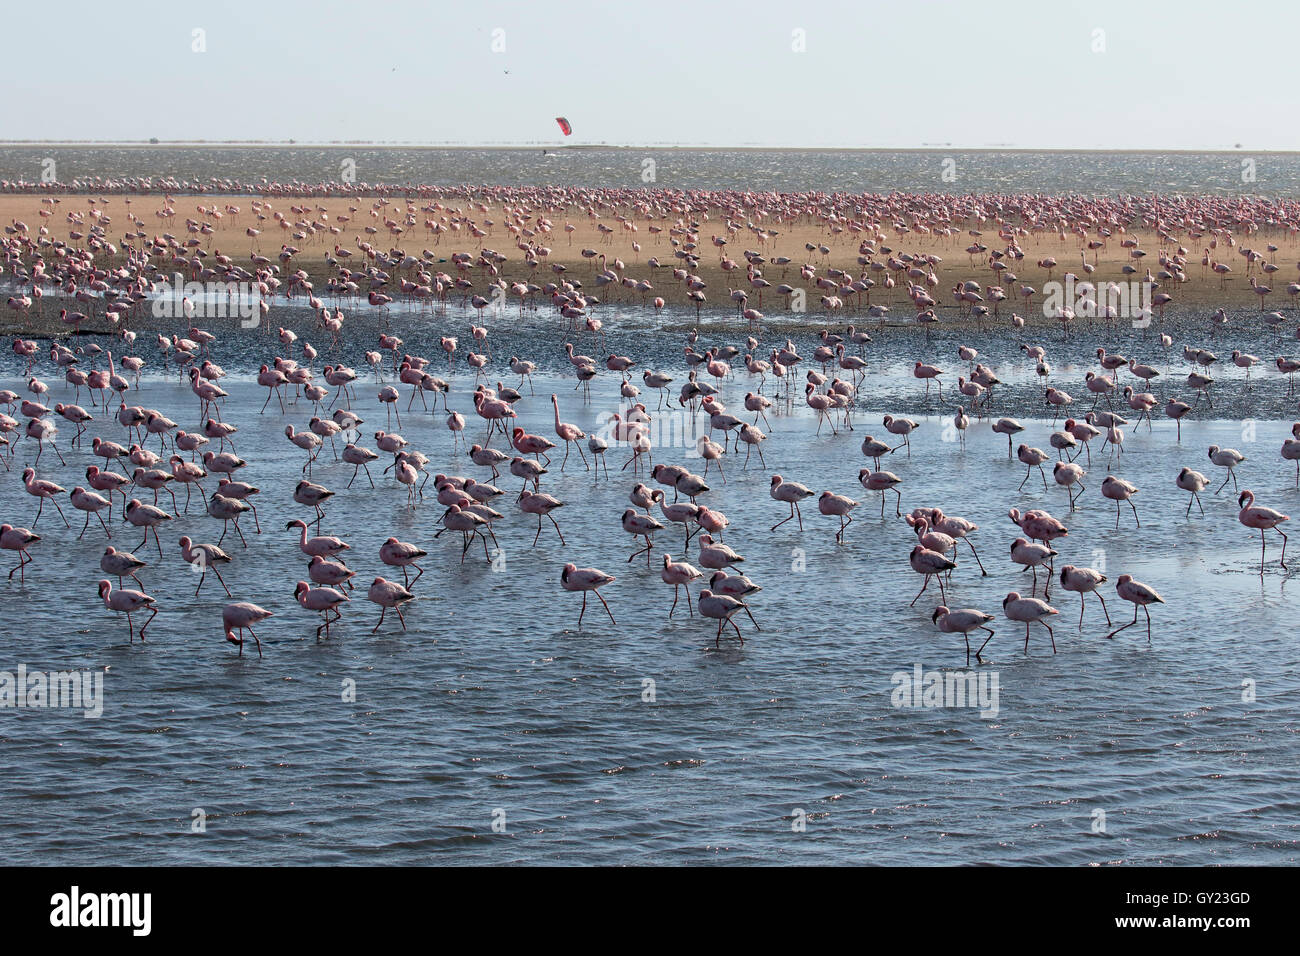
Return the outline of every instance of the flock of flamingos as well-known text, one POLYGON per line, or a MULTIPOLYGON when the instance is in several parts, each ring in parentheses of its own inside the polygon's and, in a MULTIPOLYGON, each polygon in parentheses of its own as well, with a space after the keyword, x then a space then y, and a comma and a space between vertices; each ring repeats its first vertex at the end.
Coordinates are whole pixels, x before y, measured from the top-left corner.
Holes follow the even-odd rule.
MULTIPOLYGON (((978 236, 966 251, 997 276, 997 286, 966 283, 953 289, 958 307, 997 315, 997 302, 1013 295, 1029 301, 1035 291, 1012 274, 1022 257, 1021 239, 1047 229, 1079 238, 1081 264, 1112 239, 1123 241, 1148 281, 1172 289, 1195 268, 1177 233, 1236 248, 1231 231, 1250 237, 1260 227, 1295 235, 1300 211, 1289 205, 1252 206, 1249 200, 1070 200, 1043 197, 858 197, 710 194, 708 202, 721 210, 726 229, 710 241, 707 229, 692 219, 691 198, 667 193, 611 196, 596 190, 478 190, 475 219, 441 201, 428 202, 437 235, 463 228, 480 242, 477 254, 454 254, 458 276, 434 274, 427 258, 359 243, 363 267, 349 268, 338 244, 327 258, 332 309, 312 289, 311 276, 290 269, 298 249, 285 242, 278 262, 254 251, 251 269, 204 255, 204 220, 192 220, 191 239, 148 237, 141 220, 118 266, 101 263, 120 254, 103 225, 89 218, 75 245, 52 240, 21 223, 5 228, 4 267, 17 285, 9 308, 26 315, 49 293, 99 309, 112 325, 112 349, 14 338, 12 350, 26 362, 26 393, 0 390, 0 459, 36 501, 30 528, 0 524, 0 548, 15 553, 20 587, 28 569, 38 574, 40 548, 75 530, 61 504, 85 514, 79 536, 104 534, 99 600, 126 618, 130 640, 141 637, 160 610, 138 575, 152 549, 165 558, 160 530, 184 525, 172 554, 199 572, 197 595, 210 571, 231 600, 222 610, 222 632, 243 654, 245 631, 262 648, 254 627, 272 613, 249 600, 233 600, 220 571, 236 558, 223 548, 232 532, 242 548, 262 533, 256 503, 260 494, 287 498, 314 510, 315 521, 291 520, 307 568, 295 600, 320 619, 316 639, 327 638, 351 599, 353 548, 343 537, 320 533, 324 506, 337 492, 311 479, 327 444, 339 462, 354 466, 348 481, 377 481, 370 464, 387 461, 381 481, 416 503, 433 477, 433 495, 444 509, 436 536, 459 538, 462 565, 480 542, 485 555, 506 510, 536 520, 535 546, 549 523, 564 544, 556 512, 569 503, 541 488, 556 468, 605 469, 608 451, 626 452, 630 504, 619 518, 635 549, 652 566, 656 541, 681 534, 684 549, 662 554, 659 575, 673 590, 672 616, 683 589, 688 612, 716 621, 715 646, 728 629, 743 643, 736 619, 762 587, 739 571, 745 557, 723 541, 729 519, 709 504, 712 466, 766 467, 763 445, 773 433, 767 414, 775 401, 800 404, 817 417, 818 432, 850 425, 871 336, 851 324, 840 334, 824 328, 806 356, 791 338, 762 348, 753 332, 740 345, 703 342, 693 330, 684 343, 682 368, 643 368, 636 355, 580 353, 566 333, 564 352, 585 401, 602 370, 631 412, 614 416, 599 436, 564 421, 557 395, 552 395, 553 432, 535 435, 513 424, 533 372, 559 355, 513 356, 503 365, 492 354, 488 324, 469 323, 468 307, 478 311, 477 323, 494 300, 470 293, 478 273, 526 300, 548 301, 569 327, 605 349, 596 299, 562 269, 545 285, 506 281, 484 246, 489 201, 500 206, 527 269, 543 268, 539 229, 556 204, 634 210, 609 231, 635 225, 639 215, 668 235, 688 301, 700 307, 704 295, 691 279, 703 256, 744 277, 762 302, 762 267, 773 263, 820 287, 826 310, 861 306, 881 321, 888 308, 869 305, 872 287, 896 279, 905 284, 920 321, 933 318, 935 260, 892 252, 887 232, 934 234, 954 222, 997 220, 998 250, 978 236), (138 355, 132 322, 147 306, 152 281, 182 267, 190 276, 260 284, 265 328, 276 294, 305 297, 340 358, 317 368, 319 353, 310 343, 281 327, 255 379, 268 392, 260 410, 231 403, 216 360, 223 342, 212 328, 156 337, 161 363, 138 355), (303 454, 302 478, 293 488, 258 488, 251 480, 258 467, 235 452, 241 426, 251 415, 286 414, 288 393, 314 410, 305 431, 286 424, 285 440, 303 454), (809 215, 857 245, 858 276, 817 263, 830 250, 810 243, 803 263, 748 250, 744 267, 728 258, 727 245, 745 232, 761 245, 809 215), (399 295, 413 302, 463 295, 463 318, 445 320, 440 356, 412 355, 384 324, 385 309, 399 295), (673 450, 654 447, 652 419, 667 404, 708 425, 695 445, 703 474, 663 460, 673 450), (372 348, 344 364, 339 334, 348 297, 365 294, 381 317, 372 348), (446 447, 418 449, 393 429, 416 400, 437 416, 441 398, 446 447), (194 402, 167 412, 141 404, 148 375, 181 374, 194 402), (1141 265, 1143 249, 1122 239, 1123 226, 1150 218, 1161 245, 1158 274, 1141 265), (190 512, 191 495, 223 529, 214 541, 190 512), (481 381, 493 361, 519 378, 516 388, 481 381), (47 537, 35 533, 46 503, 65 529, 47 537), (728 409, 722 395, 737 378, 748 377, 744 398, 728 409), (133 549, 120 548, 123 522, 144 537, 133 549), (386 428, 363 440, 361 426, 382 415, 386 428), (454 388, 458 375, 475 374, 468 396, 454 388), (521 487, 500 489, 504 471, 521 487), (76 432, 65 442, 56 418, 76 432), (640 394, 660 393, 653 411, 640 394)), ((1066 491, 1070 509, 1084 491, 1095 438, 1100 452, 1121 455, 1130 415, 1133 432, 1161 406, 1179 421, 1203 400, 1211 403, 1208 349, 1187 349, 1189 403, 1146 389, 1161 373, 1137 360, 1097 349, 1098 367, 1078 382, 1080 398, 1046 384, 1049 357, 1042 347, 1021 346, 1041 378, 1046 403, 1067 416, 1060 428, 1026 424, 990 412, 997 378, 976 349, 963 345, 946 361, 966 367, 953 386, 961 400, 951 424, 961 435, 978 426, 1007 437, 1008 454, 1066 491), (1016 440, 1031 427, 1042 427, 1050 451, 1016 440), (1092 396, 1087 414, 1069 412, 1092 396)), ((977 661, 993 634, 994 613, 947 606, 947 593, 962 541, 984 571, 972 538, 974 523, 932 506, 901 510, 904 479, 881 463, 909 456, 918 421, 885 414, 880 435, 861 440, 863 491, 879 495, 881 517, 892 492, 898 518, 916 532, 907 560, 921 583, 912 605, 936 584, 941 602, 930 615, 940 632, 988 635, 974 652, 977 661)), ((1113 626, 1103 594, 1108 576, 1090 567, 1055 566, 1053 542, 1069 532, 1060 520, 1043 510, 1008 511, 1019 531, 1008 556, 1033 575, 1029 595, 1012 590, 1001 604, 1004 618, 1023 627, 1027 653, 1032 625, 1042 625, 1054 650, 1052 583, 1080 596, 1080 627, 1089 593, 1113 626)), ((380 610, 375 632, 392 610, 405 630, 403 606, 412 600, 434 545, 387 538, 376 555, 393 577, 374 576, 365 595, 380 610)), ((779 519, 803 527, 802 502, 835 522, 835 541, 848 547, 853 512, 864 502, 773 474, 769 480, 779 519)), ((1288 515, 1258 503, 1233 471, 1245 457, 1233 448, 1209 447, 1207 459, 1237 491, 1240 524, 1261 534, 1260 575, 1275 531, 1284 569, 1288 515)), ((581 595, 580 628, 592 594, 617 623, 601 589, 616 581, 606 570, 567 563, 558 572, 559 588, 581 595)), ((1156 589, 1121 573, 1112 588, 1134 617, 1109 631, 1108 639, 1144 619, 1150 640, 1156 589)), ((1140 526, 1135 497, 1141 489, 1116 474, 1100 480, 1100 495, 1115 502, 1117 527, 1127 505, 1140 526)), ((1275 243, 1243 256, 1255 292, 1277 268, 1275 243)), ((602 254, 596 285, 624 288, 630 296, 653 293, 609 265, 602 254)), ((1201 510, 1200 494, 1214 483, 1188 466, 1172 479, 1201 510)), ((942 395, 944 368, 918 359, 912 373, 942 395)), ((318 220, 277 219, 298 243, 312 242, 318 220)), ((402 234, 379 199, 372 233, 402 234)), ((1280 458, 1295 462, 1300 483, 1300 422, 1280 458)), ((755 327, 763 319, 732 289, 737 311, 755 327)), ((89 317, 61 309, 66 325, 78 328, 89 317)), ((1279 355, 1276 365, 1292 376, 1300 364, 1279 355)), ((1238 351, 1234 362, 1247 370, 1260 360, 1238 351)))

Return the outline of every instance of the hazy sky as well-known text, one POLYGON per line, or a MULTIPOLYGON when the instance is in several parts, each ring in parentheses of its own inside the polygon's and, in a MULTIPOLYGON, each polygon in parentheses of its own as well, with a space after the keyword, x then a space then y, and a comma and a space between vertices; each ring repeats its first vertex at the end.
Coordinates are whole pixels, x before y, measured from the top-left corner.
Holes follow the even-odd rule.
POLYGON ((901 147, 925 145, 1105 148, 1291 148, 1300 144, 1288 107, 1293 64, 1288 39, 1300 35, 1300 5, 1288 0, 1253 2, 1000 2, 718 0, 466 2, 230 0, 205 5, 143 0, 66 0, 57 4, 11 4, 5 11, 10 87, 0 119, 0 139, 333 140, 547 144, 563 140, 553 118, 564 114, 574 125, 571 143, 901 147))

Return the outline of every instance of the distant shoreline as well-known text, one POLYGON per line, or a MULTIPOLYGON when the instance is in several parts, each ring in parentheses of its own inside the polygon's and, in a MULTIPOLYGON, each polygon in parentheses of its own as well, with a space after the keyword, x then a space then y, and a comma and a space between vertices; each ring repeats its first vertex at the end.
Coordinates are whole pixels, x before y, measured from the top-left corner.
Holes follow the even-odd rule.
POLYGON ((600 144, 557 144, 542 142, 527 145, 513 144, 452 144, 418 143, 220 141, 122 141, 0 140, 0 148, 62 148, 182 149, 234 148, 239 149, 346 149, 455 151, 485 150, 531 152, 541 149, 550 152, 607 150, 616 151, 646 151, 716 152, 720 151, 814 153, 829 152, 891 153, 924 153, 949 152, 974 153, 1059 153, 1125 155, 1225 155, 1289 154, 1300 153, 1300 147, 1118 148, 989 146, 967 146, 952 144, 909 146, 804 146, 645 144, 638 145, 600 144))

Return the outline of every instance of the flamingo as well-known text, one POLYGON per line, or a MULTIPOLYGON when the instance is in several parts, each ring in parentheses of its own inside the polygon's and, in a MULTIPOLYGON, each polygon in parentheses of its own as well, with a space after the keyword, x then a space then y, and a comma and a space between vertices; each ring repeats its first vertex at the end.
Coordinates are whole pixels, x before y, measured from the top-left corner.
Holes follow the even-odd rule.
POLYGON ((1003 602, 1004 613, 1009 620, 1025 623, 1025 653, 1028 653, 1029 629, 1031 623, 1039 623, 1048 631, 1054 654, 1056 653, 1053 630, 1046 620, 1060 612, 1045 601, 1031 597, 1023 599, 1017 591, 1010 591, 1003 602))
POLYGON ((55 507, 65 523, 65 527, 71 528, 55 496, 66 493, 66 489, 51 481, 36 478, 36 473, 33 468, 29 467, 22 472, 22 481, 28 494, 38 498, 38 511, 33 523, 33 528, 38 523, 45 500, 50 500, 55 507))
POLYGON ((338 605, 351 601, 346 594, 333 588, 323 586, 312 588, 306 581, 298 581, 293 596, 304 609, 321 613, 324 622, 316 628, 317 641, 321 641, 322 631, 328 638, 330 625, 342 618, 338 605), (334 616, 330 617, 331 612, 334 616))
POLYGON ((1292 425, 1292 433, 1293 437, 1284 441, 1281 451, 1281 457, 1285 460, 1291 460, 1296 462, 1296 488, 1300 489, 1300 422, 1292 425))
POLYGON ((1247 459, 1238 450, 1227 448, 1221 448, 1217 445, 1210 445, 1207 455, 1213 464, 1227 469, 1228 476, 1216 491, 1216 495, 1221 492, 1230 479, 1234 485, 1234 490, 1239 490, 1235 474, 1235 467, 1247 459))
POLYGON ((213 544, 194 543, 189 536, 182 536, 179 541, 182 560, 188 564, 192 569, 200 571, 200 578, 194 594, 197 596, 205 579, 207 571, 211 569, 229 597, 233 596, 221 575, 218 566, 222 564, 231 564, 232 558, 218 546, 213 544))
POLYGON ((941 553, 931 550, 918 543, 912 550, 909 556, 909 563, 914 571, 924 575, 923 586, 910 603, 909 607, 913 606, 926 589, 931 577, 938 578, 942 597, 946 604, 946 597, 944 593, 943 573, 955 568, 956 564, 948 559, 941 553))
POLYGON ((942 604, 935 609, 931 619, 943 633, 962 633, 966 643, 966 665, 969 666, 971 651, 969 637, 969 632, 976 629, 987 631, 989 636, 975 653, 976 660, 982 662, 982 652, 994 635, 994 631, 986 626, 995 617, 973 608, 967 608, 952 610, 942 604))
POLYGON ((686 561, 678 562, 673 562, 670 555, 663 554, 663 568, 661 572, 661 578, 665 583, 674 585, 674 600, 670 610, 669 618, 673 616, 679 596, 680 589, 685 586, 687 594, 687 599, 686 603, 691 616, 694 614, 689 587, 690 582, 702 576, 703 572, 686 561))
POLYGON ((904 441, 892 451, 899 447, 906 446, 908 450, 908 457, 910 457, 910 432, 921 426, 919 422, 905 418, 899 418, 886 414, 883 419, 884 428, 892 434, 904 436, 904 441))
POLYGON ((1012 456, 1012 436, 1024 430, 1024 426, 1016 420, 1011 418, 1001 418, 992 424, 992 430, 996 433, 1006 435, 1008 442, 1008 459, 1010 460, 1012 456))
POLYGON ((718 628, 715 638, 715 647, 720 647, 720 637, 725 624, 731 624, 743 646, 744 639, 731 617, 740 610, 748 610, 747 605, 736 598, 727 595, 717 594, 706 588, 699 592, 698 602, 701 615, 718 620, 718 628))
POLYGON ((117 577, 121 587, 124 577, 129 576, 143 587, 135 571, 146 566, 145 562, 129 552, 120 551, 111 546, 107 546, 100 560, 100 567, 103 572, 117 577))
POLYGON ((246 628, 253 637, 258 648, 259 660, 263 656, 260 640, 251 626, 274 615, 272 612, 250 602, 236 602, 224 606, 222 614, 222 621, 225 640, 239 647, 239 656, 242 657, 244 643, 243 632, 246 628), (239 631, 239 636, 235 637, 235 631, 239 631))
POLYGON ((368 589, 367 599, 381 607, 381 616, 371 633, 375 633, 382 624, 387 610, 391 608, 395 610, 399 617, 404 632, 406 628, 402 607, 404 604, 414 600, 415 596, 406 587, 387 580, 382 577, 376 577, 368 589))
POLYGON ((1065 590, 1080 594, 1081 604, 1079 624, 1081 629, 1085 607, 1085 597, 1087 593, 1094 593, 1102 605, 1107 621, 1108 627, 1112 623, 1102 596, 1097 587, 1109 579, 1099 571, 1091 568, 1080 568, 1067 564, 1061 568, 1059 580, 1065 590))
POLYGON ((354 465, 354 473, 346 487, 350 487, 361 469, 365 469, 372 488, 374 488, 373 477, 369 471, 368 464, 378 459, 378 455, 372 450, 349 442, 341 453, 342 460, 346 463, 354 465))
POLYGON ((1117 628, 1105 636, 1109 640, 1118 633, 1137 623, 1139 608, 1146 614, 1149 644, 1151 640, 1151 620, 1148 606, 1153 603, 1165 603, 1162 597, 1151 587, 1134 579, 1130 574, 1121 574, 1117 581, 1117 592, 1120 598, 1134 604, 1135 611, 1133 621, 1117 628))
MULTIPOLYGON (((1031 570, 1033 577, 1031 596, 1036 586, 1036 578, 1037 568, 1046 565, 1059 553, 1046 544, 1031 543, 1023 537, 1017 537, 1011 545, 1010 550, 1011 560, 1015 563, 1023 565, 1025 569, 1031 570)), ((1050 567, 1048 578, 1050 582, 1050 567)), ((1047 589, 1045 585, 1045 598, 1047 589)))
POLYGON ((138 548, 144 547, 152 530, 160 558, 162 557, 161 545, 157 534, 157 527, 164 522, 173 520, 173 516, 165 511, 154 506, 145 504, 134 498, 127 503, 125 511, 126 522, 144 529, 144 537, 138 548))
POLYGON ((577 447, 586 468, 590 470, 581 446, 578 442, 587 437, 585 433, 575 425, 561 422, 558 407, 558 397, 553 393, 551 399, 554 411, 555 429, 556 434, 565 442, 566 450, 564 459, 561 466, 562 473, 570 450, 570 444, 577 447))
POLYGON ((1042 466, 1050 457, 1047 453, 1035 447, 1028 446, 1022 443, 1017 450, 1017 456, 1020 461, 1027 465, 1027 473, 1017 490, 1023 489, 1023 485, 1027 482, 1034 468, 1038 467, 1045 491, 1047 489, 1046 478, 1042 466))
POLYGON ((776 523, 770 530, 774 532, 776 528, 787 521, 797 517, 800 531, 802 531, 802 521, 798 503, 803 500, 813 496, 814 492, 805 486, 796 482, 786 482, 780 474, 774 474, 771 479, 769 494, 772 499, 790 505, 790 513, 786 518, 776 523))
POLYGON ((109 508, 111 513, 111 502, 105 498, 78 485, 70 492, 70 497, 73 507, 86 513, 86 517, 82 532, 77 539, 81 541, 88 528, 89 520, 92 514, 100 521, 106 536, 111 538, 111 532, 98 512, 105 508, 109 508))
POLYGON ((1103 496, 1116 502, 1117 513, 1116 522, 1116 529, 1118 529, 1121 509, 1121 502, 1128 501, 1133 511, 1137 528, 1141 527, 1137 514, 1135 505, 1131 499, 1140 490, 1131 483, 1112 475, 1107 475, 1102 483, 1101 492, 1103 496))
POLYGON ((629 563, 641 553, 647 553, 647 566, 649 566, 649 551, 653 547, 652 536, 657 530, 662 530, 666 527, 655 518, 647 514, 642 514, 630 509, 626 509, 621 517, 622 526, 625 531, 635 537, 641 537, 645 539, 645 546, 634 551, 627 559, 629 563))
POLYGON ((576 591, 583 593, 583 602, 578 621, 578 626, 580 630, 587 603, 587 591, 595 594, 605 608, 612 623, 617 624, 606 601, 599 592, 599 588, 616 580, 615 576, 606 573, 595 568, 578 568, 572 563, 565 563, 561 575, 561 584, 564 589, 572 592, 576 591))
POLYGON ((307 524, 299 518, 286 523, 285 530, 296 528, 301 530, 299 545, 301 552, 309 557, 319 556, 326 558, 335 558, 344 551, 350 549, 350 545, 338 537, 330 536, 307 537, 307 524))
POLYGON ((818 507, 821 514, 839 518, 840 526, 836 534, 837 543, 843 543, 847 525, 852 522, 851 511, 858 506, 860 502, 846 496, 834 494, 829 491, 824 491, 818 499, 818 507))
POLYGON ((414 544, 400 541, 395 537, 388 537, 380 548, 379 555, 382 562, 387 565, 402 568, 404 575, 404 585, 409 589, 423 575, 423 568, 416 562, 428 553, 414 544), (409 567, 415 567, 418 573, 413 581, 409 580, 409 567))
POLYGON ((132 615, 143 610, 151 610, 150 616, 141 629, 141 641, 145 642, 145 631, 158 612, 154 598, 141 591, 131 590, 114 590, 110 580, 103 579, 98 582, 98 594, 109 610, 126 614, 128 620, 129 638, 132 643, 134 638, 132 615))
POLYGON ((1255 505, 1255 494, 1249 490, 1243 490, 1237 499, 1240 509, 1238 517, 1241 524, 1249 528, 1261 530, 1261 554, 1260 575, 1263 576, 1266 543, 1264 532, 1269 529, 1276 530, 1283 538, 1283 545, 1280 563, 1281 568, 1286 569, 1285 560, 1285 552, 1288 536, 1278 527, 1281 523, 1289 520, 1289 516, 1270 508, 1255 505))
POLYGON ((7 523, 0 526, 0 549, 15 551, 19 554, 20 561, 18 565, 9 572, 8 577, 11 581, 13 573, 20 572, 20 584, 25 585, 25 566, 35 561, 27 550, 34 544, 41 540, 41 536, 37 535, 25 528, 17 528, 7 523))
POLYGON ((893 490, 896 495, 896 516, 901 516, 901 493, 897 487, 901 483, 901 479, 892 472, 884 471, 872 472, 868 469, 864 468, 859 471, 858 478, 863 487, 868 491, 881 493, 881 517, 884 517, 885 500, 887 491, 893 490))
POLYGON ((253 510, 251 505, 239 499, 223 495, 220 490, 211 495, 207 508, 208 515, 223 521, 223 531, 218 544, 223 540, 232 522, 245 548, 247 548, 247 543, 238 524, 239 515, 247 511, 253 510))
POLYGON ((552 522, 560 538, 562 547, 565 543, 562 532, 550 512, 564 505, 563 502, 551 495, 543 493, 529 493, 525 487, 520 493, 518 503, 520 510, 526 514, 533 514, 538 516, 538 527, 534 542, 535 547, 539 539, 542 528, 542 518, 545 517, 552 522))

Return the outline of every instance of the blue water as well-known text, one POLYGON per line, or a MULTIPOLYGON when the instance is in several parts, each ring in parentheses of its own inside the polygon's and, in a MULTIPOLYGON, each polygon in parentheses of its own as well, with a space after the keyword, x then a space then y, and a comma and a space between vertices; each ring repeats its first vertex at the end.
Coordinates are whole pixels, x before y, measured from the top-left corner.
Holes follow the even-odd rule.
MULTIPOLYGON (((251 375, 281 347, 265 333, 215 329, 237 446, 259 495, 261 535, 227 536, 230 590, 275 612, 259 629, 265 658, 221 640, 222 590, 210 575, 200 595, 175 543, 181 534, 215 542, 221 524, 192 509, 136 553, 150 564, 139 576, 162 609, 143 643, 128 644, 125 622, 95 599, 104 532, 65 527, 47 506, 25 585, 0 580, 10 606, 5 669, 105 669, 105 715, 96 721, 68 711, 0 711, 0 754, 12 771, 0 827, 12 863, 699 863, 1282 863, 1297 859, 1298 717, 1294 579, 1279 568, 1275 534, 1261 578, 1258 535, 1238 524, 1232 487, 1214 496, 1221 474, 1205 457, 1212 442, 1246 453, 1238 478, 1267 505, 1296 513, 1295 467, 1278 456, 1296 402, 1277 373, 1219 370, 1218 417, 1197 416, 1129 432, 1116 472, 1138 485, 1139 529, 1098 494, 1108 457, 1095 442, 1080 511, 1069 513, 1065 492, 1026 475, 985 421, 972 423, 964 446, 942 430, 949 413, 905 372, 913 355, 959 370, 954 338, 887 329, 867 353, 872 369, 849 430, 833 434, 774 384, 766 469, 729 457, 700 500, 730 516, 726 538, 763 591, 750 599, 760 632, 742 615, 743 648, 733 638, 714 649, 714 623, 667 612, 673 596, 657 574, 660 553, 682 554, 676 527, 658 534, 649 570, 618 523, 635 477, 621 448, 608 452, 609 478, 558 458, 541 486, 567 503, 555 513, 568 545, 515 508, 520 480, 502 473, 496 571, 477 542, 461 565, 458 536, 434 537, 440 512, 431 483, 416 509, 377 462, 374 490, 324 448, 312 477, 334 491, 321 531, 347 538, 359 586, 328 641, 315 642, 316 618, 292 600, 307 563, 285 522, 310 513, 289 498, 306 456, 282 435, 314 414, 304 399, 282 416, 251 375), (987 720, 971 708, 895 708, 891 675, 913 669, 965 669, 962 640, 934 628, 935 584, 909 609, 921 581, 908 565, 911 530, 856 483, 863 434, 880 436, 886 411, 923 420, 911 444, 883 462, 902 478, 903 509, 932 504, 973 520, 985 578, 962 544, 949 602, 993 612, 995 635, 978 670, 999 675, 999 715, 987 720), (1132 618, 1113 581, 1126 571, 1161 592, 1149 645, 1142 623, 1110 640, 1094 598, 1079 630, 1077 595, 1052 592, 1057 647, 1001 617, 1001 598, 1030 581, 1008 558, 1011 507, 1048 509, 1071 527, 1056 562, 1106 566, 1105 596, 1116 625, 1132 618), (389 534, 430 551, 404 631, 364 598, 389 534), (771 473, 862 500, 843 546, 834 542, 836 522, 804 503, 803 532, 767 494, 771 473), (617 575, 604 592, 618 624, 593 599, 579 631, 580 597, 559 588, 566 560, 617 575), (1172 482, 1183 464, 1212 476, 1203 518, 1172 482), (343 701, 344 680, 356 681, 356 702, 343 701), (206 833, 191 832, 196 809, 206 816, 206 833), (1253 681, 1258 699, 1243 702, 1243 681, 1253 681)), ((542 316, 492 320, 490 381, 516 385, 502 358, 525 353, 544 365, 518 409, 520 426, 551 437, 550 394, 559 395, 562 419, 590 431, 620 405, 617 374, 601 371, 585 404, 560 349, 561 331, 542 316)), ((1010 385, 995 410, 1023 417, 1026 443, 1049 448, 1031 367, 1005 333, 965 334, 1010 385)), ((683 379, 681 330, 694 315, 606 318, 610 348, 683 379)), ((407 408, 403 386, 400 433, 431 458, 429 471, 491 477, 453 449, 442 415, 407 408)), ((129 401, 157 408, 193 431, 198 403, 141 337, 148 373, 129 401)), ((388 422, 360 352, 374 345, 375 316, 350 316, 341 353, 363 373, 355 388, 364 444, 388 422)), ((92 434, 123 441, 124 429, 101 414, 77 452, 66 424, 57 439, 66 467, 46 448, 40 474, 69 488, 82 481, 92 434)), ((387 324, 439 368, 438 335, 466 333, 469 315, 392 314, 387 324)), ((37 508, 17 478, 36 446, 24 438, 0 487, 3 520, 30 527, 37 508)), ((1072 345, 1052 340, 1055 382, 1081 398, 1092 337, 1072 345)), ((1187 371, 1136 330, 1110 345, 1165 368, 1175 384, 1187 371)), ((468 398, 476 380, 458 361, 448 404, 467 414, 471 441, 484 438, 468 398)), ((276 308, 271 324, 291 326, 334 360, 304 311, 276 308)), ((757 384, 739 368, 721 391, 733 410, 757 384)), ((1 386, 26 394, 22 369, 4 342, 1 386)), ((47 404, 73 397, 44 356, 35 372, 52 385, 47 404)), ((742 344, 743 330, 705 327, 702 344, 742 344)), ((1218 350, 1265 347, 1256 333, 1238 329, 1218 350)), ((665 447, 653 459, 703 468, 683 447, 665 447)), ((112 523, 114 545, 136 549, 140 532, 112 523)))

